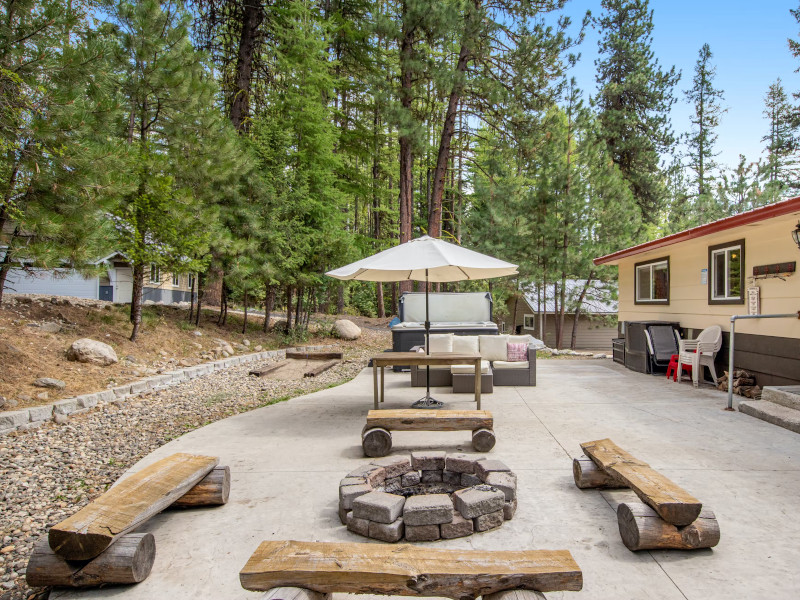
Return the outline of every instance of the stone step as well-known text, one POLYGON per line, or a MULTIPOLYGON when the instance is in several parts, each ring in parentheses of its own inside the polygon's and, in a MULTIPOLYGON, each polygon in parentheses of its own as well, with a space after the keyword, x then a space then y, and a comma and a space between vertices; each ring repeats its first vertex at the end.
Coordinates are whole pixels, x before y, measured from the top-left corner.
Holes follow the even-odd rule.
POLYGON ((792 385, 790 386, 768 386, 763 388, 762 393, 762 400, 767 401, 800 411, 800 385, 792 385))
POLYGON ((741 412, 800 434, 800 411, 772 402, 761 400, 748 400, 739 402, 738 410, 741 412))

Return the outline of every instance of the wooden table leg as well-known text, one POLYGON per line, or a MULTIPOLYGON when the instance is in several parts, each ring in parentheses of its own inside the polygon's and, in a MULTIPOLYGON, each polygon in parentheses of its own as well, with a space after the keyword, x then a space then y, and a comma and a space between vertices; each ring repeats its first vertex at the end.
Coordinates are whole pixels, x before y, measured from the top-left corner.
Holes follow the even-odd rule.
POLYGON ((381 366, 380 375, 380 402, 383 403, 385 399, 385 387, 384 383, 385 377, 385 366, 381 366))
POLYGON ((373 369, 374 391, 374 407, 377 411, 378 407, 378 371, 377 362, 373 359, 373 369))
POLYGON ((475 398, 477 405, 477 409, 480 410, 481 406, 481 381, 482 377, 481 368, 481 360, 477 358, 475 365, 475 398))

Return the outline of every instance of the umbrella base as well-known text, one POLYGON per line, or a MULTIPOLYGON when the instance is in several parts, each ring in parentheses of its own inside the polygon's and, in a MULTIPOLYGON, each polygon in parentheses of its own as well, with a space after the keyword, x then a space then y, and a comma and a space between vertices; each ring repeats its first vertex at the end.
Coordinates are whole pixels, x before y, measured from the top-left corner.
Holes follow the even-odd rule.
POLYGON ((439 401, 428 395, 426 395, 413 403, 410 408, 419 409, 438 409, 443 408, 444 404, 443 402, 439 401))

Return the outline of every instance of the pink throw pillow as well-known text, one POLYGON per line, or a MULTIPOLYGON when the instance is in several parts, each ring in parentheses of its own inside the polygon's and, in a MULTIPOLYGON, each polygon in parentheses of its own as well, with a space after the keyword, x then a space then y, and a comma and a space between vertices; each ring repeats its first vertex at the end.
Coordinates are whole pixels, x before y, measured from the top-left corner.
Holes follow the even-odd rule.
POLYGON ((523 343, 507 343, 507 362, 523 362, 528 360, 527 351, 527 344, 523 343))

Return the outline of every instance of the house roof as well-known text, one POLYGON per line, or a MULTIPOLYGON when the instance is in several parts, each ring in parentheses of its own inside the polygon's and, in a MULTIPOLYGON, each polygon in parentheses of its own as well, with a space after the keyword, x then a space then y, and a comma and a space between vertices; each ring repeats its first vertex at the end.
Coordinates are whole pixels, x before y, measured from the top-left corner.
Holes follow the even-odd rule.
MULTIPOLYGON (((593 281, 587 291, 581 309, 583 313, 598 314, 616 314, 618 310, 618 302, 609 298, 610 293, 605 284, 601 282, 593 281)), ((587 280, 568 279, 566 284, 567 312, 574 313, 574 303, 578 298, 587 280)), ((556 309, 551 286, 546 291, 543 301, 546 313, 554 313, 556 309)), ((525 292, 525 299, 532 311, 536 312, 538 304, 537 295, 537 288, 533 288, 525 292)))
POLYGON ((789 214, 796 213, 800 216, 800 196, 787 200, 757 208, 673 234, 668 236, 624 249, 611 254, 593 259, 595 265, 612 264, 621 259, 649 251, 734 228, 789 214))

